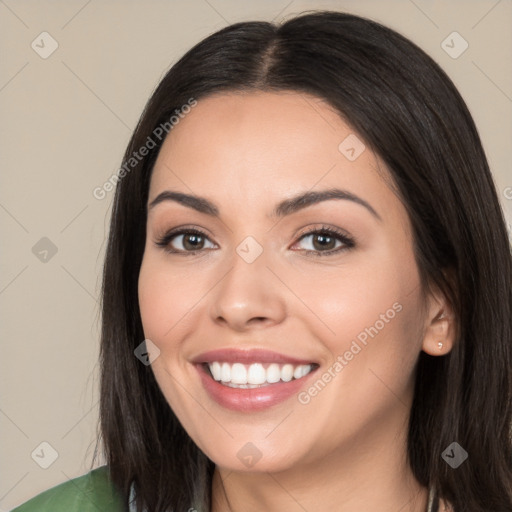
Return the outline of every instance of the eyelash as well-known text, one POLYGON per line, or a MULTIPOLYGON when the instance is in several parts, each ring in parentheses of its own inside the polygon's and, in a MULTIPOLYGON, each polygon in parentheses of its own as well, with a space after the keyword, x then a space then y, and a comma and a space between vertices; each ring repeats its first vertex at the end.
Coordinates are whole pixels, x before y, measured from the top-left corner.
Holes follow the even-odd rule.
MULTIPOLYGON (((337 254, 352 249, 355 245, 354 239, 343 232, 335 228, 324 226, 320 228, 316 228, 301 234, 298 241, 311 235, 327 235, 331 237, 336 238, 342 242, 343 246, 326 251, 304 250, 308 255, 315 257, 322 257, 337 254)), ((161 247, 170 254, 185 255, 183 256, 194 255, 206 249, 201 249, 193 251, 187 251, 172 249, 168 248, 170 243, 177 236, 185 234, 194 234, 209 239, 207 235, 203 231, 193 228, 178 228, 178 229, 167 233, 155 242, 157 246, 161 247)))

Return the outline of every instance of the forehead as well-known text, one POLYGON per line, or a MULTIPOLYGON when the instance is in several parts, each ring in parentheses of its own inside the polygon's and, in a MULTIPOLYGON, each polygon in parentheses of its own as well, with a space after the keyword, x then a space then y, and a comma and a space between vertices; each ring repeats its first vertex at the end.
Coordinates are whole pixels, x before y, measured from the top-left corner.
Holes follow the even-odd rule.
POLYGON ((178 190, 182 192, 199 194, 228 205, 240 202, 247 208, 263 208, 269 198, 273 201, 315 188, 342 187, 356 194, 373 200, 376 204, 397 199, 386 184, 389 175, 383 164, 365 144, 361 137, 350 127, 330 105, 317 97, 295 92, 219 93, 198 101, 197 105, 175 125, 163 144, 153 171, 150 188, 149 201, 165 189, 178 190))

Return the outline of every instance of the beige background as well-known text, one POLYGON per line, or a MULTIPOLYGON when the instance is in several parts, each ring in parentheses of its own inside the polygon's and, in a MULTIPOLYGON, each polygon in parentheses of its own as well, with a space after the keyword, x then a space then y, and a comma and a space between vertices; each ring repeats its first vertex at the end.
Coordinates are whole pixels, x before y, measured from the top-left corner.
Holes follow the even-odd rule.
POLYGON ((166 69, 196 42, 230 23, 250 19, 280 20, 312 8, 326 8, 366 15, 399 31, 424 48, 452 77, 467 102, 479 128, 509 223, 512 219, 512 175, 510 167, 510 144, 512 140, 512 4, 510 0, 457 0, 267 1, 206 0, 178 1, 30 1, 0 0, 0 38, 2 57, 0 75, 0 151, 1 155, 0 226, 2 239, 0 289, 2 355, 0 371, 0 429, 1 433, 0 512, 8 510, 43 490, 88 471, 94 445, 98 406, 98 379, 97 368, 99 322, 98 295, 112 193, 102 200, 95 199, 91 193, 116 171, 129 138, 148 97, 166 69), (469 43, 469 48, 456 59, 451 58, 440 45, 455 30, 469 43), (53 54, 44 60, 30 46, 46 30, 60 45, 53 54), (31 250, 45 236, 58 248, 44 263, 31 250), (46 470, 35 462, 49 462, 51 450, 40 443, 49 443, 59 456, 46 470))

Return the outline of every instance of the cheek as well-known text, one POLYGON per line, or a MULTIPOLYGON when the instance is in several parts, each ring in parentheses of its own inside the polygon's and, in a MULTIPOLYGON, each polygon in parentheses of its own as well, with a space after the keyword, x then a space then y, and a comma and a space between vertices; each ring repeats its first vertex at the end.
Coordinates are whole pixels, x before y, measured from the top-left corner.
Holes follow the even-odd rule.
POLYGON ((195 286, 190 284, 190 278, 184 270, 176 271, 157 254, 150 254, 144 257, 139 275, 138 288, 139 305, 145 338, 151 340, 160 350, 159 357, 154 360, 151 367, 163 395, 176 414, 187 423, 189 429, 194 429, 194 424, 189 425, 187 418, 194 418, 197 412, 189 409, 188 395, 184 392, 180 382, 187 382, 190 370, 182 357, 178 357, 182 354, 181 346, 194 329, 194 322, 193 307, 204 293, 195 286))
POLYGON ((316 275, 310 280, 303 281, 299 295, 312 312, 330 332, 330 336, 321 336, 327 340, 331 339, 334 346, 339 341, 355 337, 366 329, 376 324, 380 331, 398 316, 397 310, 402 308, 402 303, 407 293, 408 286, 401 282, 400 277, 389 269, 381 268, 375 273, 366 265, 361 271, 346 271, 342 269, 322 276, 316 275))
POLYGON ((404 252, 403 259, 391 254, 382 254, 367 261, 360 261, 360 265, 329 270, 322 276, 317 273, 313 278, 303 281, 298 294, 312 312, 310 326, 315 325, 315 333, 328 349, 333 360, 343 355, 352 368, 350 383, 371 378, 367 368, 373 368, 392 381, 399 378, 398 373, 404 376, 403 385, 407 383, 407 374, 411 372, 420 350, 422 320, 419 313, 421 306, 419 277, 413 256, 404 252))
POLYGON ((367 265, 364 272, 339 272, 335 278, 316 281, 309 291, 304 290, 303 300, 333 332, 326 331, 325 327, 315 319, 315 334, 330 352, 330 359, 317 379, 299 398, 300 404, 305 404, 309 413, 315 416, 322 427, 335 440, 352 435, 365 425, 376 425, 391 410, 402 407, 411 397, 415 364, 420 348, 421 319, 418 313, 421 302, 419 294, 418 277, 413 267, 401 266, 399 270, 390 265, 381 265, 377 272, 367 265))
POLYGON ((155 342, 162 342, 173 339, 177 328, 182 329, 186 327, 194 307, 206 291, 206 284, 194 277, 193 269, 188 270, 178 265, 170 265, 166 258, 160 254, 152 252, 146 252, 142 262, 138 284, 138 291, 139 305, 145 336, 150 339, 154 338, 155 342))

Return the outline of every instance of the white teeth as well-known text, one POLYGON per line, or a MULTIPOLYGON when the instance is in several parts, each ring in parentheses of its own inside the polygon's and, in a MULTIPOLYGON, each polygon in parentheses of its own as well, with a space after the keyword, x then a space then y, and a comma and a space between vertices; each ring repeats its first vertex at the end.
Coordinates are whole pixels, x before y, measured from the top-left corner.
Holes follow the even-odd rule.
POLYGON ((275 363, 270 364, 266 369, 262 363, 255 363, 248 365, 240 363, 228 364, 230 363, 216 361, 208 364, 209 368, 214 380, 219 381, 223 384, 232 387, 247 389, 263 386, 276 383, 280 381, 286 382, 306 376, 313 369, 311 364, 295 366, 291 364, 280 365, 275 363))
POLYGON ((231 366, 231 377, 230 381, 234 384, 247 384, 247 371, 244 365, 240 363, 236 363, 231 366))
POLYGON ((225 383, 221 383, 229 387, 241 389, 251 389, 261 387, 260 385, 250 384, 241 384, 225 383))
POLYGON ((281 379, 286 382, 287 382, 291 381, 293 377, 294 369, 292 365, 291 364, 287 364, 285 365, 284 365, 281 371, 281 379))
POLYGON ((223 363, 221 369, 221 381, 228 382, 231 380, 231 366, 227 363, 223 363))
POLYGON ((249 370, 247 374, 247 383, 255 385, 262 384, 266 382, 266 371, 262 364, 256 363, 250 365, 249 370))
POLYGON ((213 377, 216 381, 220 381, 221 379, 222 372, 221 370, 221 366, 219 362, 214 362, 211 366, 210 364, 210 369, 212 373, 213 377))
POLYGON ((268 367, 267 371, 267 375, 266 380, 270 383, 274 383, 279 382, 279 381, 281 377, 281 373, 280 368, 278 364, 272 364, 268 367))

